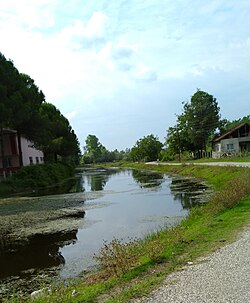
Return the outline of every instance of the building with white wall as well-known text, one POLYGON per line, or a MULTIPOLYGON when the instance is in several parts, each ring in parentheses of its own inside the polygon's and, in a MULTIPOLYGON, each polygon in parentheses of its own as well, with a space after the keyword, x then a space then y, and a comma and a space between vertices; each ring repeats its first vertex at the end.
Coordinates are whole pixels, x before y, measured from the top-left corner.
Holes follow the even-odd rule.
MULTIPOLYGON (((21 166, 20 159, 18 142, 17 133, 16 131, 8 129, 4 129, 3 134, 3 141, 4 157, 4 161, 2 158, 1 145, 0 148, 0 175, 3 175, 3 166, 6 174, 10 174, 18 170, 21 166)), ((43 152, 35 148, 33 143, 27 139, 23 136, 21 136, 21 154, 23 166, 26 166, 36 164, 44 164, 44 156, 43 152)))
POLYGON ((250 154, 250 125, 247 123, 243 123, 233 128, 217 138, 216 137, 213 141, 213 148, 212 157, 216 159, 227 156, 230 156, 235 154, 239 154, 245 152, 249 152, 250 154))

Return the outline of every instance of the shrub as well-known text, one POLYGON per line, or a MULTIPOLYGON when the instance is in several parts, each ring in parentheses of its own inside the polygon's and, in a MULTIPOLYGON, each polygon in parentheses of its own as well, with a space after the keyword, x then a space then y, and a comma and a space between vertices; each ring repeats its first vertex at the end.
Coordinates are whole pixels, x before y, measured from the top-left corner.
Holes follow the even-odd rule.
POLYGON ((109 243, 105 242, 103 246, 98 254, 94 255, 94 258, 98 263, 102 270, 103 270, 109 275, 114 276, 118 276, 126 272, 131 269, 138 264, 139 244, 139 240, 132 240, 128 242, 124 243, 120 239, 115 238, 109 243))
POLYGON ((250 174, 249 170, 244 170, 230 181, 228 183, 224 188, 217 193, 213 199, 213 203, 215 207, 215 208, 219 209, 230 208, 234 207, 237 204, 248 195, 249 195, 250 191, 250 174))
POLYGON ((63 163, 51 163, 49 164, 27 166, 22 168, 11 178, 7 180, 2 182, 1 187, 5 184, 13 188, 13 191, 34 190, 44 188, 53 184, 58 183, 70 177, 75 173, 73 167, 63 163))

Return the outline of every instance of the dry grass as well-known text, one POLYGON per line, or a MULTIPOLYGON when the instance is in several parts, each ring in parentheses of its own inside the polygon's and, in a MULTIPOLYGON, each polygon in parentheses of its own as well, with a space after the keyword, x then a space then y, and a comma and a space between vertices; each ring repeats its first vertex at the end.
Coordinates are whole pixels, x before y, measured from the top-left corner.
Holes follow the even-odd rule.
POLYGON ((241 200, 248 196, 250 192, 250 174, 249 170, 242 170, 242 172, 233 179, 230 181, 228 183, 223 189, 218 192, 217 193, 213 199, 212 203, 209 204, 214 207, 214 211, 219 211, 227 208, 231 208, 238 204, 241 200))
POLYGON ((139 246, 140 241, 136 239, 130 239, 130 241, 125 243, 118 239, 114 238, 110 243, 105 242, 102 248, 99 253, 94 255, 94 258, 98 263, 102 270, 106 272, 109 276, 119 276, 135 266, 139 265, 138 264, 138 254, 140 250, 140 244, 139 246))

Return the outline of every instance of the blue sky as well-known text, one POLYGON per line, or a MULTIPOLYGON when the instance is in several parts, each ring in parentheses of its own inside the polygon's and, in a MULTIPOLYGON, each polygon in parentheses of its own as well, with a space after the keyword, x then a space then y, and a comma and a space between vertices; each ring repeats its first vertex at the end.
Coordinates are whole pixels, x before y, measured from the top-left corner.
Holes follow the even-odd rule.
POLYGON ((77 135, 82 147, 88 134, 95 134, 108 150, 131 148, 137 140, 152 133, 163 142, 168 127, 175 125, 176 115, 182 112, 182 101, 188 101, 198 88, 211 94, 217 98, 223 118, 234 119, 250 114, 250 0, 174 0, 100 0, 96 1, 90 0, 0 0, 0 51, 8 58, 12 59, 20 72, 29 74, 43 91, 47 101, 55 104, 69 120, 77 135))

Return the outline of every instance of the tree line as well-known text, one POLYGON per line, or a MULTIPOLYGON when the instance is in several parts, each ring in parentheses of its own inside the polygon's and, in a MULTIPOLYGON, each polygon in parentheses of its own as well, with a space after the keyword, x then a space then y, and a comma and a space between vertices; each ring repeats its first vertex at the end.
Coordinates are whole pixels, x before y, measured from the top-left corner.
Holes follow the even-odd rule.
POLYGON ((244 117, 237 120, 230 121, 226 119, 221 119, 220 108, 216 99, 210 94, 199 89, 193 94, 189 102, 183 102, 183 113, 176 115, 176 121, 175 125, 168 128, 165 142, 161 143, 158 137, 151 134, 137 140, 135 144, 131 149, 127 149, 126 152, 110 152, 100 143, 98 138, 94 135, 89 135, 85 142, 86 144, 82 161, 84 163, 109 162, 118 160, 139 161, 150 161, 161 160, 163 161, 180 160, 184 158, 200 158, 204 154, 211 152, 213 139, 234 127, 242 123, 250 123, 250 115, 244 117))
MULTIPOLYGON (((5 128, 16 130, 19 143, 23 135, 30 141, 34 142, 34 146, 44 152, 45 161, 53 162, 58 160, 59 157, 61 161, 75 163, 78 161, 80 153, 79 142, 77 137, 69 122, 54 105, 45 101, 45 96, 30 76, 19 72, 12 61, 6 59, 4 55, 0 52, 0 143, 1 147, 0 154, 4 164, 4 142, 3 137, 5 128)), ((18 144, 19 148, 20 164, 22 167, 22 153, 20 144, 18 144)))
POLYGON ((102 163, 118 161, 125 160, 125 161, 129 160, 128 157, 130 151, 131 150, 127 149, 124 151, 119 151, 116 149, 112 151, 110 151, 105 147, 103 146, 99 140, 96 135, 89 134, 86 139, 85 141, 84 152, 80 162, 83 164, 89 164, 102 163))

